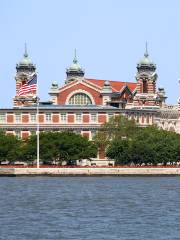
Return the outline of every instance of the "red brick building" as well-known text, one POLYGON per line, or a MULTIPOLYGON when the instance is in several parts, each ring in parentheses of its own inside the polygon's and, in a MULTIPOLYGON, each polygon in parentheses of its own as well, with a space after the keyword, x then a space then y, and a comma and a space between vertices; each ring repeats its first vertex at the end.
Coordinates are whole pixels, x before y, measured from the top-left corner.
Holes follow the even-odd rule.
MULTIPOLYGON (((138 63, 137 68, 136 81, 132 82, 124 82, 108 80, 88 79, 85 76, 85 72, 79 64, 75 53, 72 65, 66 71, 66 80, 63 87, 59 87, 56 82, 52 83, 49 93, 51 100, 50 102, 40 102, 39 109, 39 114, 37 117, 35 100, 36 94, 36 90, 22 96, 18 96, 19 89, 27 82, 32 74, 36 73, 36 67, 32 62, 29 57, 26 49, 22 60, 16 66, 17 73, 15 78, 16 82, 16 94, 13 100, 14 106, 9 109, 0 109, 0 128, 4 129, 9 134, 14 134, 23 138, 28 138, 31 134, 36 133, 37 120, 39 121, 40 127, 40 131, 60 131, 68 129, 79 133, 91 140, 100 126, 112 117, 116 115, 123 114, 136 120, 140 125, 145 126, 153 124, 154 118, 158 110, 163 104, 165 100, 165 96, 164 89, 160 89, 156 92, 156 83, 157 79, 156 66, 150 59, 146 49, 143 59, 138 63)), ((97 159, 104 159, 104 154, 100 152, 97 159)))

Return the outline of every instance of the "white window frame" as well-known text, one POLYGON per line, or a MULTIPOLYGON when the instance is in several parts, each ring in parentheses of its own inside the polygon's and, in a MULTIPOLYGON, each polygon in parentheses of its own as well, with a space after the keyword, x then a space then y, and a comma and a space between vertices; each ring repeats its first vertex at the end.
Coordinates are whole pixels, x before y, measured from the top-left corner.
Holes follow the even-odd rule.
POLYGON ((18 139, 21 139, 21 130, 15 130, 15 134, 18 139))
POLYGON ((93 140, 93 139, 96 135, 97 134, 97 130, 92 130, 91 133, 91 140, 93 140))
POLYGON ((82 123, 82 113, 76 113, 76 123, 82 123))
POLYGON ((0 113, 0 122, 1 124, 6 123, 6 114, 4 113, 0 113), (1 119, 1 117, 2 117, 2 118, 1 119))
POLYGON ((30 113, 30 122, 32 123, 36 123, 37 121, 37 117, 36 113, 30 113), (34 117, 36 118, 33 118, 34 117))
POLYGON ((97 116, 97 113, 91 113, 91 123, 97 123, 97 118, 98 120, 97 116), (95 118, 94 119, 94 117, 95 117, 95 118))
POLYGON ((52 114, 50 113, 45 113, 45 122, 47 123, 51 123, 52 119, 52 114))
POLYGON ((60 122, 62 123, 66 123, 67 121, 67 114, 65 113, 61 113, 60 116, 60 122))
POLYGON ((15 113, 15 123, 22 123, 22 117, 21 113, 15 113))

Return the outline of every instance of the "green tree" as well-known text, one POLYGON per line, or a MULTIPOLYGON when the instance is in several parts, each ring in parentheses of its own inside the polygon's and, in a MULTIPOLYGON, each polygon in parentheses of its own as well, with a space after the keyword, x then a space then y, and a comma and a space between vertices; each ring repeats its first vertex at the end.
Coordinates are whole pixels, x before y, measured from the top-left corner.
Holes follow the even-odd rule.
POLYGON ((113 140, 107 149, 106 154, 108 158, 113 159, 114 159, 117 165, 129 165, 131 162, 130 145, 130 144, 129 140, 125 139, 125 140, 120 139, 117 139, 113 140))
POLYGON ((10 164, 14 163, 14 162, 19 160, 19 156, 21 143, 21 140, 17 139, 14 135, 7 135, 3 132, 1 130, 0 135, 0 162, 5 161, 9 161, 10 164))
MULTIPOLYGON (((40 157, 41 161, 45 164, 62 163, 62 161, 67 161, 65 162, 69 163, 76 160, 85 159, 89 159, 96 156, 97 151, 97 147, 94 144, 83 137, 81 135, 70 132, 45 132, 40 134, 40 157)), ((36 147, 37 141, 36 136, 31 136, 28 141, 26 145, 24 147, 24 152, 23 154, 27 162, 32 163, 36 158, 36 147)))
POLYGON ((134 122, 128 120, 124 117, 120 117, 113 119, 108 123, 103 126, 100 130, 102 132, 100 136, 106 136, 101 138, 97 134, 96 144, 100 144, 102 138, 103 146, 106 142, 106 153, 109 158, 114 159, 116 164, 124 164, 128 165, 132 163, 139 165, 151 165, 164 164, 162 165, 171 164, 175 164, 180 161, 180 135, 173 132, 169 132, 158 128, 154 126, 144 128, 136 126, 134 122))
POLYGON ((120 115, 121 116, 116 116, 111 118, 110 121, 101 126, 101 127, 94 138, 94 141, 97 147, 102 149, 103 148, 107 148, 111 142, 112 141, 115 139, 125 139, 131 137, 135 136, 134 135, 138 130, 138 128, 134 120, 128 120, 128 118, 124 116, 120 115))

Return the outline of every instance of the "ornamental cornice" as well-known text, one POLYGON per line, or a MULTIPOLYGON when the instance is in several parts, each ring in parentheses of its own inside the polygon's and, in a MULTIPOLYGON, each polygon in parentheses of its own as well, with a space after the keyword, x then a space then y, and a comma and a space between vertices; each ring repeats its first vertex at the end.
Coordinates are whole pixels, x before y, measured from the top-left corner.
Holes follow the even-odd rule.
POLYGON ((137 80, 141 80, 156 81, 158 77, 158 76, 156 72, 150 73, 144 72, 140 72, 142 73, 137 73, 136 78, 137 80))
MULTIPOLYGON (((100 126, 74 126, 64 125, 66 126, 56 127, 58 126, 51 127, 53 126, 49 127, 45 126, 40 126, 40 131, 45 131, 47 130, 52 131, 56 131, 71 130, 88 131, 94 130, 98 130, 100 126)), ((11 131, 35 131, 38 129, 35 127, 31 127, 33 126, 29 127, 25 126, 26 127, 20 126, 15 126, 17 127, 9 126, 2 126, 1 128, 2 130, 11 131)))

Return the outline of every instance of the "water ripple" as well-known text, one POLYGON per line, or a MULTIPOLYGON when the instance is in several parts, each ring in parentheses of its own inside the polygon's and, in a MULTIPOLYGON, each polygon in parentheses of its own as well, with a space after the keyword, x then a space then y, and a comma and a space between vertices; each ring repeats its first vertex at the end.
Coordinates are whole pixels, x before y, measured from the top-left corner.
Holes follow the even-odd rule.
POLYGON ((176 177, 90 177, 26 177, 20 177, 18 178, 0 178, 0 240, 65 240, 144 240, 148 239, 159 240, 179 240, 180 220, 180 178, 176 177))

